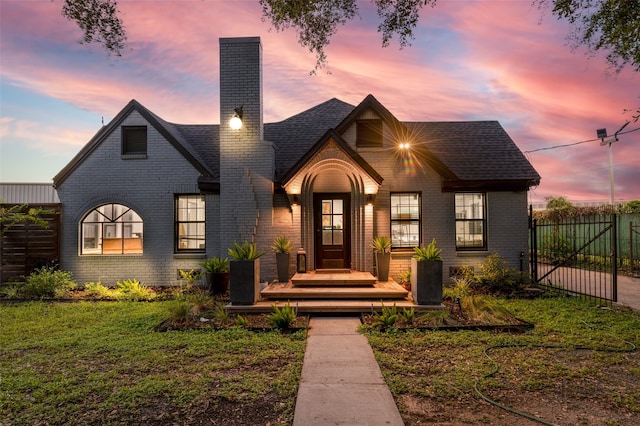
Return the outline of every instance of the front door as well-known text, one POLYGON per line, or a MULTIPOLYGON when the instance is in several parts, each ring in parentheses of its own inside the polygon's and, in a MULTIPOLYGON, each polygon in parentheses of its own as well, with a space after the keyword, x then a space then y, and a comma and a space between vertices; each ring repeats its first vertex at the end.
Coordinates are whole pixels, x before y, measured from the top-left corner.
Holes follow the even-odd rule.
POLYGON ((315 193, 314 198, 314 212, 316 269, 323 269, 350 268, 350 197, 348 193, 315 193))

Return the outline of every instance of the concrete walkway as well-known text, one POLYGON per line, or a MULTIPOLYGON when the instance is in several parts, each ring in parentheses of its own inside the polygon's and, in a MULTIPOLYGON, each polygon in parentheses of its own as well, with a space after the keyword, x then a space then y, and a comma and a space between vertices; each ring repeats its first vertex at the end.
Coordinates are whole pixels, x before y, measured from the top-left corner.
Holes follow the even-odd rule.
POLYGON ((378 425, 395 426, 404 424, 389 389, 383 380, 381 372, 366 338, 356 331, 360 322, 358 318, 332 317, 311 318, 300 385, 294 415, 293 426, 332 425, 362 425, 373 426, 378 425))

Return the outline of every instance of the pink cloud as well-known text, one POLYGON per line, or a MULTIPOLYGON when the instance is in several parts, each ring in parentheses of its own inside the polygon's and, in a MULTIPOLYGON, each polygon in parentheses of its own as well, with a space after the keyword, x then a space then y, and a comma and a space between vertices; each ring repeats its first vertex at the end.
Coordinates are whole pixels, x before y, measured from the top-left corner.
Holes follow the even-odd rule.
MULTIPOLYGON (((0 45, 3 57, 2 78, 17 86, 111 118, 133 97, 168 121, 187 123, 218 123, 218 37, 258 35, 262 38, 265 120, 276 122, 335 96, 355 105, 371 92, 401 120, 499 120, 523 151, 594 138, 596 128, 605 127, 612 133, 627 119, 622 109, 638 107, 637 76, 627 71, 615 77, 604 77, 606 65, 600 56, 587 61, 582 53, 572 54, 564 42, 567 26, 546 15, 539 24, 541 13, 526 2, 464 2, 444 2, 424 10, 412 47, 399 50, 395 42, 385 49, 381 48, 374 9, 367 3, 361 3, 362 17, 341 28, 327 49, 330 74, 309 75, 316 58, 297 43, 295 31, 271 32, 268 24, 260 21, 261 9, 256 1, 152 2, 122 1, 120 7, 130 41, 122 59, 108 58, 100 48, 77 45, 81 32, 59 15, 60 2, 2 2, 0 45)), ((529 154, 530 159, 543 178, 536 194, 608 198, 608 175, 606 149, 596 143, 529 154)), ((614 146, 617 185, 626 198, 640 198, 637 151, 640 136, 639 132, 627 135, 614 146)), ((64 129, 54 129, 32 123, 36 127, 23 127, 33 132, 57 131, 64 134, 64 129)), ((22 120, 24 126, 34 120, 22 120)), ((15 123, 9 127, 17 132, 15 123)))

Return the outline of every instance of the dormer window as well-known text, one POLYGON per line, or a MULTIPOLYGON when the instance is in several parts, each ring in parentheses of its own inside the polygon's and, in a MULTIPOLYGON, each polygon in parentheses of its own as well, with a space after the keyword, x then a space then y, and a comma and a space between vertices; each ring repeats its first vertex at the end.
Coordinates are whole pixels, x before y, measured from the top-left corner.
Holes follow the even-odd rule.
POLYGON ((357 125, 356 146, 359 148, 383 148, 383 142, 382 119, 364 119, 357 121, 357 125))
POLYGON ((147 126, 122 126, 122 155, 131 156, 146 156, 147 152, 147 126))

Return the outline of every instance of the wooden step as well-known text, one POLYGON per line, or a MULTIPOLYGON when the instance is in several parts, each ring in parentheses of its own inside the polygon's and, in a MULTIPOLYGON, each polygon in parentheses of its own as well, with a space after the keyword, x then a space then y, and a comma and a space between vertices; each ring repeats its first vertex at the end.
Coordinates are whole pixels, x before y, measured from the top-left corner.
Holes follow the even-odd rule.
POLYGON ((260 294, 263 299, 274 300, 326 299, 337 300, 353 299, 368 300, 383 300, 404 299, 408 296, 408 292, 403 288, 394 282, 388 282, 386 283, 378 283, 366 287, 349 285, 349 286, 320 285, 312 286, 306 285, 302 286, 292 285, 292 283, 282 284, 272 284, 267 286, 260 294))
POLYGON ((230 313, 268 313, 272 312, 274 306, 282 307, 288 304, 296 309, 298 314, 313 313, 347 314, 352 313, 369 313, 373 311, 378 312, 385 306, 389 307, 395 305, 398 309, 407 308, 413 308, 417 311, 436 310, 444 309, 443 305, 425 306, 427 305, 414 305, 412 301, 408 300, 376 301, 352 300, 308 300, 274 301, 269 300, 267 301, 260 301, 253 305, 227 305, 226 308, 230 313))
POLYGON ((377 281, 370 272, 364 272, 344 270, 331 270, 327 269, 325 270, 312 271, 307 273, 296 273, 291 279, 291 284, 295 286, 373 286, 377 281))

